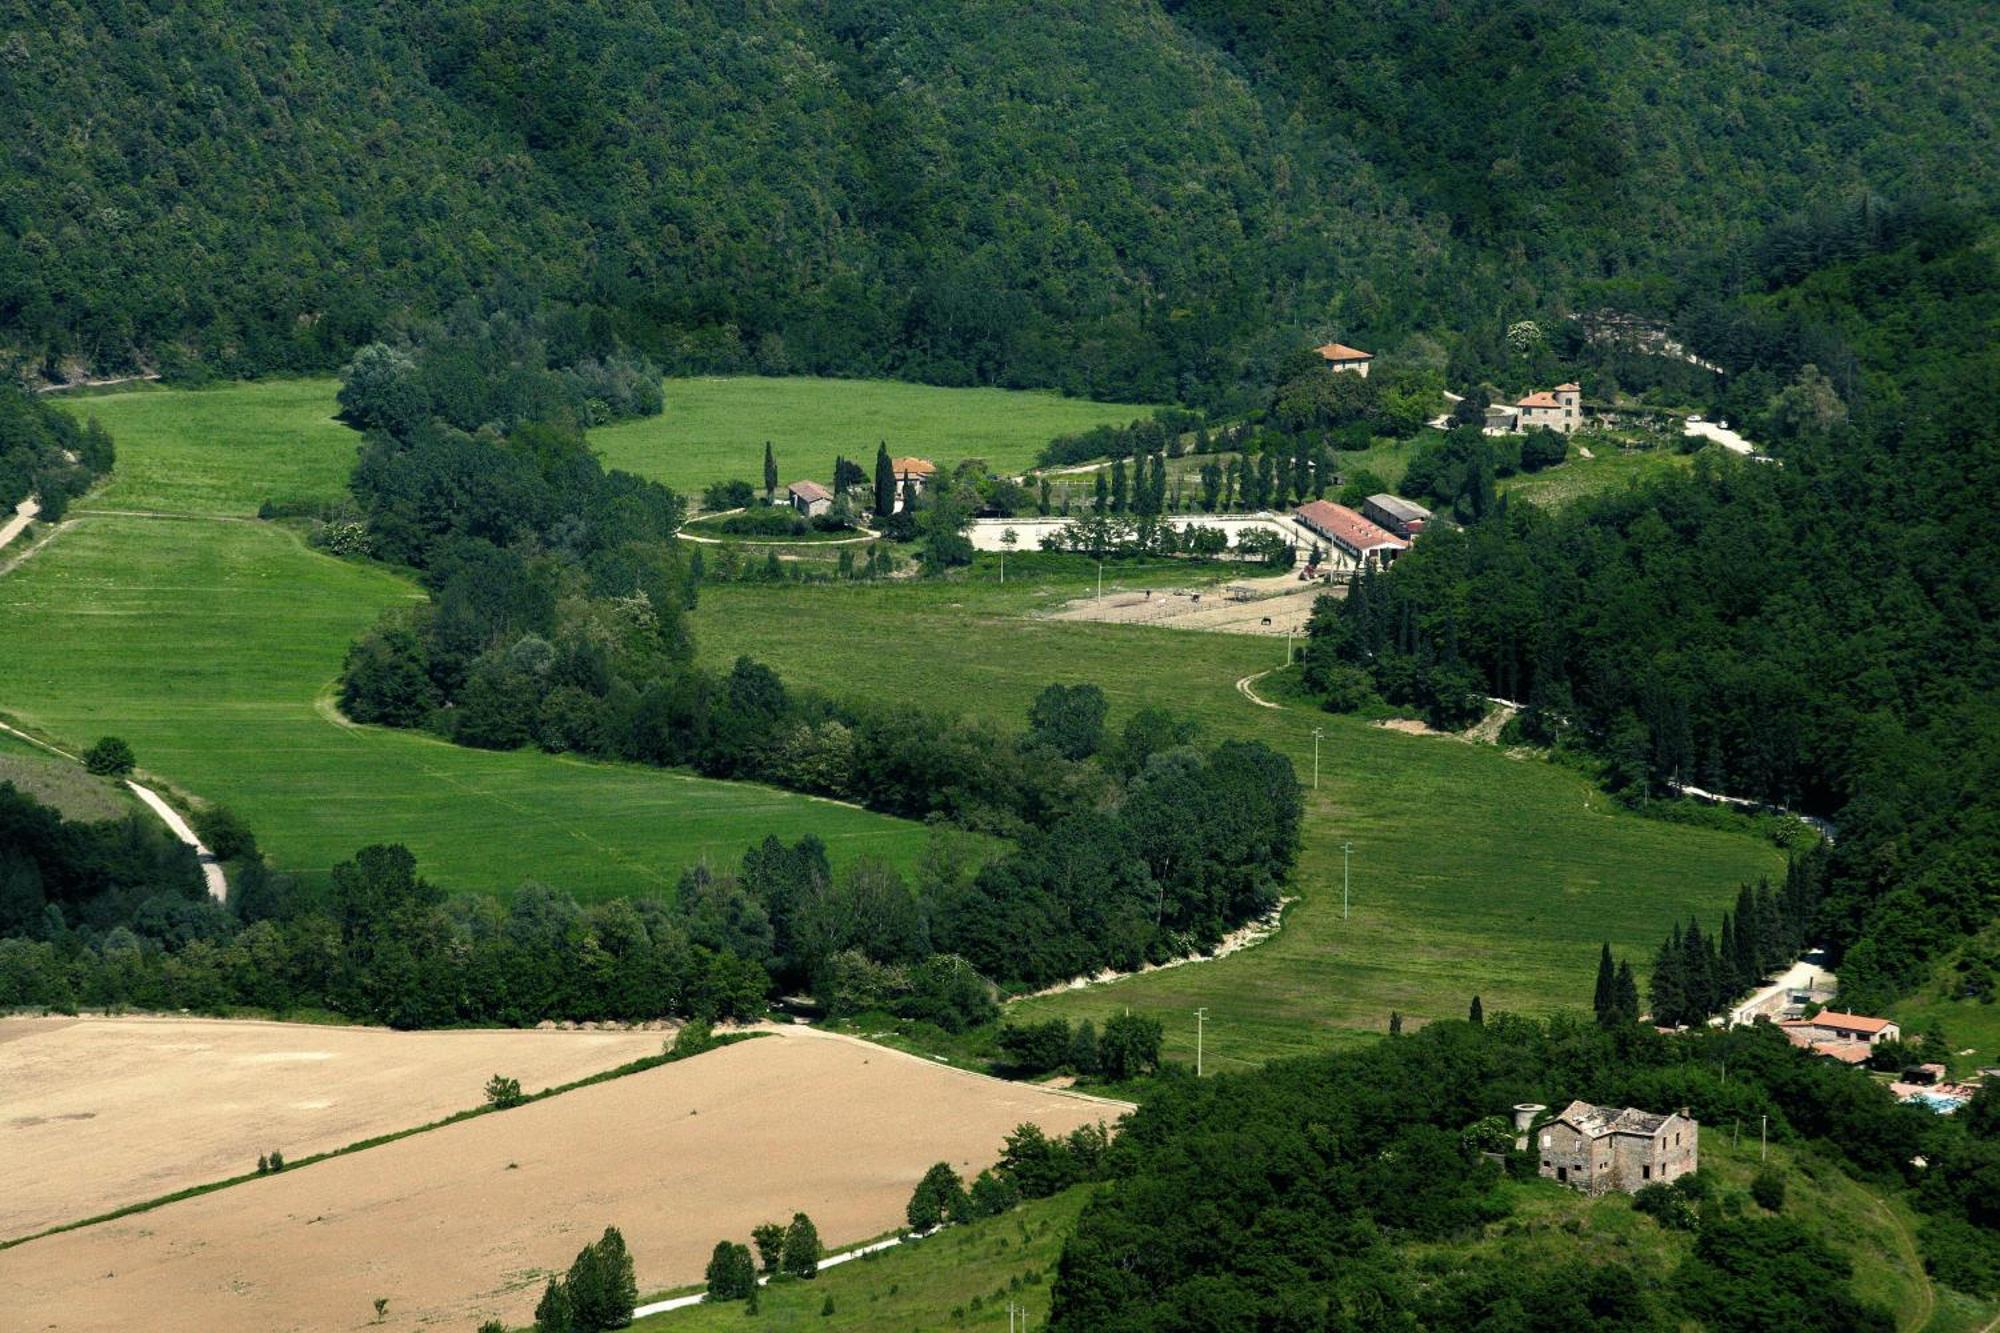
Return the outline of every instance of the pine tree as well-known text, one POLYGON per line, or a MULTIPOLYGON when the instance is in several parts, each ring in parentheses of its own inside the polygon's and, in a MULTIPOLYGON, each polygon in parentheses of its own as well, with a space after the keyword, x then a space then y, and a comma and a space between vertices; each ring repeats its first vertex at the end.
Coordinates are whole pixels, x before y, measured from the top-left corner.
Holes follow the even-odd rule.
POLYGON ((561 1279, 551 1278, 546 1285, 544 1293, 535 1310, 534 1317, 534 1333, 571 1333, 575 1327, 567 1292, 561 1279))
POLYGON ((1760 930, 1755 894, 1750 885, 1746 883, 1740 886, 1734 914, 1734 969, 1741 987, 1746 990, 1755 988, 1762 980, 1774 961, 1766 956, 1760 944, 1760 930))
POLYGON ((1041 516, 1048 516, 1051 512, 1051 481, 1046 477, 1039 479, 1039 494, 1038 511, 1041 516))
POLYGON ((1149 471, 1150 507, 1149 512, 1157 516, 1167 511, 1167 478, 1164 458, 1156 453, 1151 459, 1149 471))
POLYGON ((1737 945, 1735 924, 1731 913, 1725 912, 1722 919, 1718 945, 1718 990, 1731 999, 1743 989, 1743 983, 1737 969, 1737 945))
POLYGON ((1272 456, 1268 451, 1260 454, 1256 472, 1256 495, 1252 505, 1258 509, 1264 509, 1270 506, 1275 489, 1275 464, 1272 456))
POLYGON ((1113 513, 1124 514, 1128 509, 1128 480, 1125 459, 1119 458, 1114 461, 1112 472, 1111 489, 1111 504, 1113 513))
POLYGON ((1468 1021, 1476 1026, 1483 1026, 1484 1019, 1482 1002, 1479 996, 1475 995, 1471 1000, 1468 1015, 1468 1021))
POLYGON ((874 510, 878 519, 885 519, 893 512, 896 492, 892 463, 886 449, 886 442, 878 442, 878 454, 875 462, 874 481, 874 510))
POLYGON ((1755 892, 1755 905, 1756 939, 1759 956, 1759 973, 1763 975, 1785 966, 1794 955, 1787 954, 1784 926, 1777 897, 1767 879, 1760 879, 1755 892))
POLYGON ((1095 475, 1095 495, 1093 509, 1094 513, 1101 516, 1109 512, 1108 485, 1104 472, 1100 468, 1095 475))
POLYGON ((1609 944, 1602 944, 1593 1000, 1593 1007, 1597 1022, 1602 1026, 1610 1026, 1616 1021, 1615 1002, 1615 970, 1609 944))
POLYGON ((773 498, 778 485, 778 470, 771 442, 767 441, 765 445, 763 467, 764 487, 767 501, 773 498))
POLYGON ((1390 1036, 1400 1036, 1403 1026, 1403 1018, 1399 1011, 1392 1011, 1389 1020, 1388 1030, 1390 1036))
POLYGON ((1621 960, 1617 969, 1615 981, 1615 1011, 1618 1022, 1626 1025, 1637 1023, 1639 1016, 1639 996, 1635 977, 1629 961, 1621 960))
POLYGON ((1287 507, 1293 487, 1293 463, 1289 455, 1278 459, 1275 466, 1275 489, 1272 499, 1275 506, 1280 508, 1287 507))

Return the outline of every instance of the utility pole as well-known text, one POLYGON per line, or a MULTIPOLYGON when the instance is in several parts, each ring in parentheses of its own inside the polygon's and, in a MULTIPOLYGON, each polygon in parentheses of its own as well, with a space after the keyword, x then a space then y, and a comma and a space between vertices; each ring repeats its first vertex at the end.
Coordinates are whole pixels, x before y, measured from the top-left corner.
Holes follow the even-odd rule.
POLYGON ((1194 1011, 1197 1018, 1197 1078, 1201 1077, 1203 1064, 1203 1031, 1205 1023, 1206 1010, 1205 1006, 1194 1011))
POLYGON ((1097 596, 1100 601, 1103 595, 1102 578, 1103 569, 1102 556, 1100 553, 1097 563, 1097 596))
POLYGON ((1760 1116, 1760 1164, 1766 1160, 1767 1148, 1767 1137, 1768 1115, 1760 1116))
POLYGON ((1349 913, 1350 889, 1351 880, 1350 869, 1351 843, 1343 843, 1343 920, 1347 920, 1349 913))
POLYGON ((1323 734, 1323 728, 1315 727, 1312 732, 1314 741, 1313 760, 1313 788, 1317 790, 1319 783, 1319 744, 1323 734))
POLYGON ((1285 666, 1288 667, 1292 664, 1292 648, 1294 629, 1293 627, 1288 627, 1286 633, 1286 645, 1285 666))

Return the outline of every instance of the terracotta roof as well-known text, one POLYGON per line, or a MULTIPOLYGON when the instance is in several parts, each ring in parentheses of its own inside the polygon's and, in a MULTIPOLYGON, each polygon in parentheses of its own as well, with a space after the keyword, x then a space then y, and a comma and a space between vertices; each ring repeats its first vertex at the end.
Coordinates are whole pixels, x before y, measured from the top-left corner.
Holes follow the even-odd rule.
POLYGON ((1893 1020, 1875 1017, 1828 1011, 1823 1011, 1813 1018, 1799 1021, 1809 1025, 1877 1034, 1893 1024, 1893 1020))
POLYGON ((1336 362, 1360 360, 1364 361, 1373 359, 1373 354, 1335 342, 1330 342, 1313 349, 1329 362, 1336 362))
POLYGON ((1295 512, 1299 521, 1352 549, 1364 552, 1377 549, 1407 550, 1409 544, 1350 509, 1328 501, 1316 500, 1300 507, 1295 512))
POLYGON ((832 500, 832 494, 828 489, 810 480, 791 483, 787 490, 793 495, 809 501, 818 500, 832 500))
POLYGON ((935 474, 935 465, 926 459, 912 457, 892 459, 892 472, 898 476, 915 475, 926 476, 935 474))
POLYGON ((1549 391, 1537 391, 1517 401, 1516 406, 1524 408, 1559 408, 1564 405, 1549 391))
POLYGON ((1569 382, 1556 386, 1555 392, 1559 393, 1564 392, 1580 392, 1580 384, 1573 382, 1569 382))

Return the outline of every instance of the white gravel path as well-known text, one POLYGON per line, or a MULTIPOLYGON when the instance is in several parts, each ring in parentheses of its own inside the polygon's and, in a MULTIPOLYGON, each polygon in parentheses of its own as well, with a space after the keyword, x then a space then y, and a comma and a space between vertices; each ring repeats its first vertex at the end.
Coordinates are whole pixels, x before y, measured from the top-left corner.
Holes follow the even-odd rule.
POLYGON ((38 503, 32 496, 20 502, 13 516, 0 526, 0 550, 4 548, 24 531, 40 511, 38 503))
POLYGON ((154 791, 128 779, 126 784, 142 802, 154 811, 176 838, 196 851, 210 896, 219 904, 227 900, 227 881, 217 858, 206 848, 183 818, 154 791))

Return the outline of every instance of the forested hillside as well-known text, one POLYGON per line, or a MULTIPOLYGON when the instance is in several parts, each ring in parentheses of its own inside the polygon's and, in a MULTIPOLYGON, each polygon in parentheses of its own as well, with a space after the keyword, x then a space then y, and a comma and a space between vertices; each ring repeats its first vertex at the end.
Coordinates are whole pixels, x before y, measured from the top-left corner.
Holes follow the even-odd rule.
POLYGON ((598 311, 622 341, 673 369, 803 371, 1048 386, 1148 400, 1225 401, 1306 336, 1327 333, 1435 360, 1445 341, 1584 296, 1644 302, 1648 272, 1744 238, 1775 215, 1855 193, 1989 195, 1994 180, 1992 11, 1967 2, 1885 10, 1853 0, 1782 6, 1563 6, 1520 0, 1449 6, 1158 4, 1128 0, 1030 6, 784 0, 743 10, 657 0, 620 5, 281 1, 251 9, 98 3, 8 5, 0 61, 0 343, 49 377, 146 365, 229 374, 334 366, 385 329, 501 282, 598 311))

